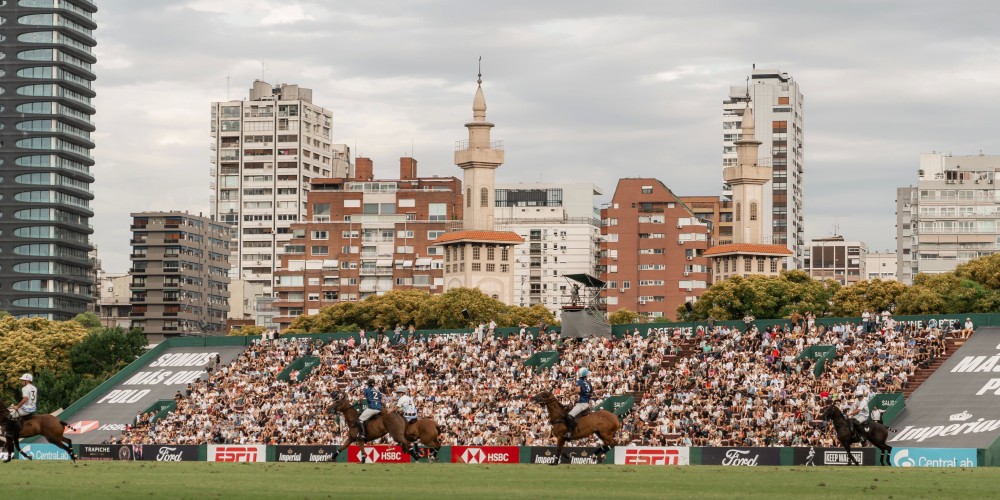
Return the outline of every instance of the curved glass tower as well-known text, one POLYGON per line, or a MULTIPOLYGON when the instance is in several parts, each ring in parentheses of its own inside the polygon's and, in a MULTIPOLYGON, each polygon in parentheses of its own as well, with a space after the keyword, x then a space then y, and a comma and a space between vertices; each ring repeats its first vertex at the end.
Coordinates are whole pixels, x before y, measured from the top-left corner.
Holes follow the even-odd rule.
POLYGON ((9 0, 0 3, 0 173, 0 307, 16 316, 35 316, 59 320, 70 319, 92 304, 93 264, 89 257, 93 193, 90 186, 94 179, 91 172, 94 127, 91 123, 94 73, 94 3, 83 0, 9 0))

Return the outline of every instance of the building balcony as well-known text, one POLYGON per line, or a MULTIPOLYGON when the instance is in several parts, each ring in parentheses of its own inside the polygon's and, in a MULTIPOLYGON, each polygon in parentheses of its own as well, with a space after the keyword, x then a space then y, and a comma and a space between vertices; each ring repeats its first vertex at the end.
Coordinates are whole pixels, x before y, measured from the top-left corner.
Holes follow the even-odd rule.
POLYGON ((504 163, 504 156, 503 141, 498 140, 490 142, 487 147, 470 145, 468 140, 456 141, 456 149, 454 155, 454 160, 455 164, 460 165, 471 163, 481 163, 486 164, 499 165, 504 163))

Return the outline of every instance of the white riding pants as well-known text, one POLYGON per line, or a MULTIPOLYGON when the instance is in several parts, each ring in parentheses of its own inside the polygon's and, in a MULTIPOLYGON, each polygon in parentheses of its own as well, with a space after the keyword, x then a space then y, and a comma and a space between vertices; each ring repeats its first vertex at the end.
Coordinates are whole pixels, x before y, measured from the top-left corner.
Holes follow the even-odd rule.
POLYGON ((575 417, 585 410, 589 408, 589 403, 577 403, 569 412, 570 417, 575 417))

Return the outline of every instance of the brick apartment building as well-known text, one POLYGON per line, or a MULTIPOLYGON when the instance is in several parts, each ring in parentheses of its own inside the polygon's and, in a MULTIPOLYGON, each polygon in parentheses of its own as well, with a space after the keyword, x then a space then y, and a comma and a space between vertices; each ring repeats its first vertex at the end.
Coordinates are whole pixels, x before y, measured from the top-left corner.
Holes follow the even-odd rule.
POLYGON ((438 236, 461 227, 463 214, 462 182, 456 177, 417 177, 417 160, 404 156, 400 161, 399 180, 374 180, 372 160, 357 157, 355 179, 312 179, 305 221, 291 225, 292 239, 285 247, 276 281, 275 322, 284 330, 300 314, 316 314, 321 307, 343 301, 355 301, 396 289, 419 289, 434 293, 444 293, 443 270, 443 251, 433 242, 438 236))
POLYGON ((625 178, 619 180, 611 203, 601 210, 602 223, 601 270, 608 285, 606 302, 609 314, 623 307, 637 312, 647 318, 663 317, 676 318, 676 309, 686 302, 695 300, 707 288, 709 281, 708 260, 701 255, 710 245, 711 228, 661 181, 651 178, 625 178))

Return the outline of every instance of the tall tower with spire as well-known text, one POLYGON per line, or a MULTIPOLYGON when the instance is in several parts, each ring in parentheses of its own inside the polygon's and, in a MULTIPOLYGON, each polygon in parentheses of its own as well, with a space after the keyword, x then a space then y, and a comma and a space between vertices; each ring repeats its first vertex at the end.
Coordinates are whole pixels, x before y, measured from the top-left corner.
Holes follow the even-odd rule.
POLYGON ((733 243, 710 247, 703 255, 710 258, 713 281, 720 281, 735 276, 747 276, 755 274, 775 276, 787 267, 786 257, 793 254, 785 245, 765 243, 764 212, 768 207, 765 201, 764 185, 771 181, 772 173, 770 162, 758 160, 760 142, 754 138, 755 124, 750 100, 748 95, 741 123, 743 136, 734 142, 737 154, 736 164, 726 165, 723 170, 724 181, 732 188, 733 218, 733 243))
POLYGON ((495 170, 504 162, 504 153, 502 141, 492 141, 490 133, 495 124, 486 121, 486 103, 482 87, 482 76, 480 72, 477 81, 477 88, 472 107, 474 119, 464 125, 468 130, 468 139, 457 143, 453 161, 464 173, 465 198, 464 217, 464 230, 493 230, 495 170))
POLYGON ((434 242, 443 248, 445 255, 444 279, 446 291, 454 288, 467 287, 477 288, 486 294, 507 304, 513 304, 514 296, 513 273, 514 258, 513 246, 525 242, 517 233, 494 230, 495 171, 504 161, 504 153, 501 141, 491 141, 490 132, 494 124, 486 121, 486 103, 482 87, 481 71, 477 80, 477 88, 473 103, 473 120, 464 125, 468 130, 468 139, 457 142, 454 163, 464 171, 464 217, 462 230, 442 234, 434 242))

